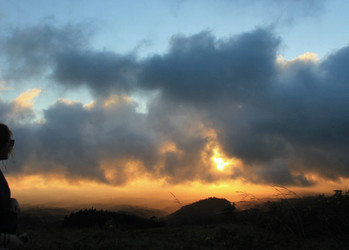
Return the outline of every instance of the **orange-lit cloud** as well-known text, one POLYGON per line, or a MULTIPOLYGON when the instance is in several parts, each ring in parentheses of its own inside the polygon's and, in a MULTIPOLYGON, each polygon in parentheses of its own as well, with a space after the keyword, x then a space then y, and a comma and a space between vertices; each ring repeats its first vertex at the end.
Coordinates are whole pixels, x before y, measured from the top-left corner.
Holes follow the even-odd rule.
POLYGON ((117 105, 125 102, 129 102, 133 100, 129 97, 125 95, 120 95, 122 96, 114 94, 110 96, 109 97, 109 98, 104 101, 104 107, 107 107, 111 105, 117 105))
POLYGON ((34 103, 34 99, 41 93, 41 90, 36 88, 32 89, 30 89, 19 95, 14 101, 16 104, 22 107, 27 108, 32 108, 34 103))
POLYGON ((307 52, 293 59, 288 60, 286 59, 281 55, 278 56, 276 60, 277 63, 281 66, 286 67, 298 62, 311 63, 319 63, 319 58, 317 54, 312 52, 307 52))

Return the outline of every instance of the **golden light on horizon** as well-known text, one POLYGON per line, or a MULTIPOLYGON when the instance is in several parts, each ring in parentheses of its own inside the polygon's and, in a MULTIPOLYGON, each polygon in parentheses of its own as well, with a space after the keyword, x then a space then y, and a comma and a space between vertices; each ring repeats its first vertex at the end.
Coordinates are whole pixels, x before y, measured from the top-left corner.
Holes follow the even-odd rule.
MULTIPOLYGON (((65 207, 76 205, 83 207, 87 207, 96 204, 124 204, 150 207, 164 209, 168 206, 174 206, 173 199, 169 192, 173 192, 183 204, 188 204, 192 202, 210 197, 226 198, 230 201, 240 201, 252 197, 259 199, 268 198, 276 198, 280 196, 273 186, 269 185, 249 183, 240 178, 233 180, 226 180, 209 184, 198 181, 194 181, 190 183, 172 184, 166 183, 166 179, 151 179, 144 177, 137 178, 124 185, 117 185, 110 183, 105 183, 81 179, 73 181, 67 179, 62 175, 54 175, 40 174, 42 175, 14 176, 7 177, 14 198, 18 199, 21 204, 30 205, 65 207)), ((349 179, 341 179, 341 183, 328 181, 319 179, 319 183, 311 187, 286 187, 301 196, 311 193, 330 193, 336 189, 341 189, 345 190, 349 183, 349 179)))
POLYGON ((194 181, 190 183, 175 184, 175 185, 167 183, 165 179, 150 179, 146 177, 142 177, 135 179, 124 185, 115 185, 111 183, 105 183, 82 179, 74 181, 66 179, 63 175, 29 175, 20 177, 8 176, 8 180, 12 190, 13 197, 17 198, 22 204, 42 205, 67 206, 83 204, 110 204, 117 203, 126 204, 154 206, 159 208, 171 205, 172 197, 169 192, 173 193, 185 204, 209 197, 215 197, 226 198, 232 201, 239 199, 240 194, 235 192, 241 190, 252 193, 254 189, 258 190, 258 195, 263 189, 265 193, 270 193, 270 187, 266 189, 259 186, 255 188, 256 185, 244 183, 242 180, 226 181, 209 184, 198 181, 194 181))

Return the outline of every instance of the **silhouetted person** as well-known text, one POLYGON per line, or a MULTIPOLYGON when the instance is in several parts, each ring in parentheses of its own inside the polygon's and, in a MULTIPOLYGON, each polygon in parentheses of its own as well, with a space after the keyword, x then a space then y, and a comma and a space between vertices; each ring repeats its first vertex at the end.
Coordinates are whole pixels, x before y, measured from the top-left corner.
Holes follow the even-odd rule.
MULTIPOLYGON (((21 240, 15 235, 17 228, 18 218, 20 210, 19 204, 16 199, 11 198, 11 193, 7 182, 1 170, 0 171, 0 247, 13 248, 21 246, 23 244, 21 240)), ((8 127, 4 124, 0 123, 0 160, 7 160, 13 148, 15 142, 12 138, 12 133, 8 127)))

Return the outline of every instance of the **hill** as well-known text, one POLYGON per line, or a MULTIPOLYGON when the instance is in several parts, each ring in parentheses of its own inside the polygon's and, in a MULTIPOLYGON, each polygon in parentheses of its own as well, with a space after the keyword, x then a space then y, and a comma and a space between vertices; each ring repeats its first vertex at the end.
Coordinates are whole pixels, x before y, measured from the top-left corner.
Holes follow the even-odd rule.
POLYGON ((165 217, 165 221, 171 225, 195 225, 206 224, 221 223, 227 221, 228 217, 232 212, 236 208, 228 200, 219 198, 210 198, 201 200, 191 204, 184 206, 177 211, 165 217))

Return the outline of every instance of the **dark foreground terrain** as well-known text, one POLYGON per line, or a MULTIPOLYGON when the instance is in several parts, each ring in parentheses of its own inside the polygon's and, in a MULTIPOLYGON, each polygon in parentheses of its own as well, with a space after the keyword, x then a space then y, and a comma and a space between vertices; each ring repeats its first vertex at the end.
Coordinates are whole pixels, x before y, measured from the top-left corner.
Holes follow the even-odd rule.
POLYGON ((326 196, 322 195, 304 198, 282 199, 276 201, 263 203, 253 208, 245 210, 239 210, 225 199, 209 198, 183 207, 175 213, 162 218, 145 218, 120 211, 115 212, 92 209, 81 210, 70 213, 63 210, 41 209, 23 211, 19 233, 28 232, 29 239, 24 249, 164 249, 304 249, 349 249, 349 194, 337 190, 333 196, 326 196))

